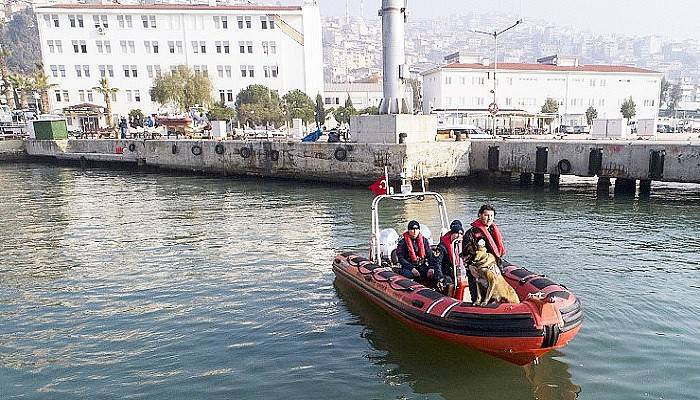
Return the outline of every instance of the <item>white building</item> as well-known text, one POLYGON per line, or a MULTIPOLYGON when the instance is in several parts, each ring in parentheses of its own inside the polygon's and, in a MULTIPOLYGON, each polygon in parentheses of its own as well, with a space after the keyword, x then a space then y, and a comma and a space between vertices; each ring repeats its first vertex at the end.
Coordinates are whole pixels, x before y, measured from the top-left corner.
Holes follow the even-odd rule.
POLYGON ((232 105, 239 91, 251 84, 262 84, 282 95, 294 89, 300 89, 313 98, 323 91, 323 70, 320 13, 316 1, 306 1, 300 6, 149 4, 55 4, 36 8, 43 62, 51 83, 58 85, 50 90, 51 110, 81 103, 104 105, 103 96, 92 90, 102 77, 107 77, 111 86, 120 89, 113 97, 113 114, 125 115, 132 109, 140 109, 146 113, 156 112, 160 105, 151 101, 149 93, 154 77, 169 71, 178 65, 187 65, 198 73, 208 74, 213 84, 213 98, 232 105))
POLYGON ((326 83, 325 88, 324 103, 326 107, 334 107, 343 106, 349 96, 356 110, 361 110, 371 106, 378 107, 383 97, 383 89, 381 81, 380 83, 326 83))
MULTIPOLYGON (((625 100, 631 96, 636 106, 636 118, 654 118, 658 115, 661 73, 635 67, 612 65, 579 65, 577 59, 553 56, 538 60, 538 64, 512 63, 497 63, 497 75, 496 103, 501 113, 516 113, 539 114, 547 98, 554 98, 559 104, 560 123, 567 125, 586 125, 585 112, 590 107, 595 108, 599 118, 621 118, 620 107, 625 100)), ((479 63, 474 60, 461 60, 457 57, 453 62, 423 72, 423 113, 486 113, 493 100, 493 65, 486 61, 479 63)), ((490 121, 485 116, 483 121, 490 121)))

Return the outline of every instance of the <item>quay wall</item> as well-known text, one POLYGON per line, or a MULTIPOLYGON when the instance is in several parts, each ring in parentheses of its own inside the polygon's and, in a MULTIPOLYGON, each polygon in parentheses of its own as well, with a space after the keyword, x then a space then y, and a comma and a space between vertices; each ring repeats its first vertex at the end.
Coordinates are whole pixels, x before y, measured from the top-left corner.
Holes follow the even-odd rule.
POLYGON ((72 139, 59 141, 46 141, 28 140, 25 145, 29 156, 62 160, 121 163, 175 170, 198 171, 227 175, 247 175, 361 184, 371 183, 384 174, 384 167, 388 169, 391 179, 399 179, 403 168, 410 179, 468 176, 470 168, 469 162, 470 142, 454 142, 415 144, 310 143, 273 141, 197 140, 142 140, 72 139))
POLYGON ((591 176, 595 175, 604 177, 679 182, 700 183, 700 142, 688 143, 681 142, 602 140, 578 140, 574 141, 558 140, 506 139, 508 140, 474 140, 471 145, 470 164, 472 173, 487 172, 546 174, 558 175, 565 174, 581 176, 591 176), (537 162, 538 147, 545 150, 540 153, 546 153, 546 162, 537 162), (562 171, 561 167, 568 166, 561 160, 566 160, 570 166, 570 171, 562 171), (593 153, 599 152, 597 162, 593 153))
POLYGON ((25 144, 23 140, 0 140, 0 162, 5 161, 18 161, 26 158, 27 155, 25 151, 25 144))

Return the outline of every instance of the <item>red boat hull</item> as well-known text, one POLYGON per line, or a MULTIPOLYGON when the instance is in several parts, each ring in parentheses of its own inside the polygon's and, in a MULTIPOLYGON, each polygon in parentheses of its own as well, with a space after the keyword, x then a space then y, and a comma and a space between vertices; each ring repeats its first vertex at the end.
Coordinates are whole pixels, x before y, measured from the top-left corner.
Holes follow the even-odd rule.
POLYGON ((583 320, 583 316, 579 300, 565 288, 541 276, 513 265, 503 267, 503 276, 515 289, 522 301, 518 304, 492 304, 483 307, 460 301, 443 295, 352 253, 342 253, 335 257, 333 268, 336 276, 362 293, 370 300, 413 329, 438 338, 475 349, 518 365, 525 365, 551 350, 565 346, 579 331, 583 320), (538 293, 534 298, 528 298, 528 293, 538 293))

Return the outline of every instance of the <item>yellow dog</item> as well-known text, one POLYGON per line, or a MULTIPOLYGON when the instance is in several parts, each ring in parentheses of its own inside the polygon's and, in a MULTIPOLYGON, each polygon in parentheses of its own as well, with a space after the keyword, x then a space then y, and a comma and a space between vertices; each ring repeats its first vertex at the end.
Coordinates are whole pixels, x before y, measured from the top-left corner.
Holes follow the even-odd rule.
POLYGON ((515 290, 509 285, 503 277, 497 265, 495 256, 487 251, 484 240, 480 239, 477 243, 470 241, 467 244, 466 253, 472 253, 473 257, 469 266, 469 271, 475 279, 477 283, 476 289, 477 295, 476 304, 485 305, 492 300, 499 302, 516 303, 520 302, 515 290))

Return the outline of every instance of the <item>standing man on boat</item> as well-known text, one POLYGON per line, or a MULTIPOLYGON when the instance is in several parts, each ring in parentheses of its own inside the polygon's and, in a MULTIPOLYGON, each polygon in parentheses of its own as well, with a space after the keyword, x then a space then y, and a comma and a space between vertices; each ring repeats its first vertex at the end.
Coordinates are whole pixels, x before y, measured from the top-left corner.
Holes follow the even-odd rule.
POLYGON ((495 256, 500 266, 501 260, 505 253, 505 249, 501 233, 498 227, 494 222, 496 213, 495 209, 490 204, 485 204, 480 207, 477 219, 471 223, 471 227, 468 232, 470 236, 475 242, 480 239, 484 239, 488 251, 495 256))
MULTIPOLYGON (((471 223, 471 227, 466 233, 466 238, 476 243, 480 240, 484 240, 488 252, 494 255, 498 265, 501 269, 501 262, 502 258, 505 253, 505 248, 500 230, 494 222, 496 213, 494 207, 488 204, 483 204, 478 211, 478 218, 471 223)), ((470 293, 473 302, 476 298, 476 281, 470 272, 467 276, 470 293)))
POLYGON ((397 257, 401 266, 401 274, 409 279, 414 278, 420 278, 431 281, 431 283, 443 282, 443 275, 441 269, 432 253, 429 241, 420 232, 420 225, 417 221, 411 220, 407 227, 407 231, 403 233, 403 238, 398 242, 397 249, 397 257))

